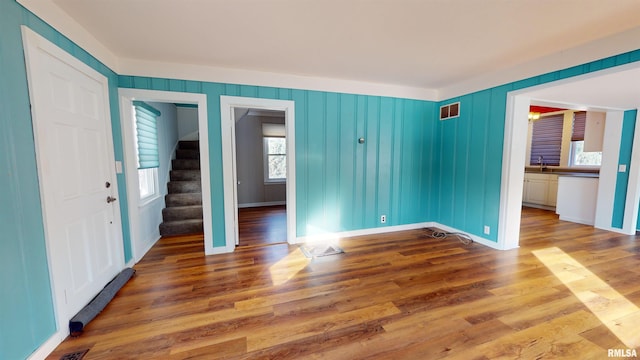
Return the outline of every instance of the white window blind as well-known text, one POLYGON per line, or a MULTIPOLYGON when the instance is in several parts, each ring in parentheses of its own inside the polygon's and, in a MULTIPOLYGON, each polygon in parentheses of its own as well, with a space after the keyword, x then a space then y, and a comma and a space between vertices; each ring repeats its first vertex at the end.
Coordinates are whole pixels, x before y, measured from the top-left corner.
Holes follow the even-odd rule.
POLYGON ((572 134, 571 141, 584 141, 585 130, 586 116, 586 111, 582 111, 580 112, 575 112, 574 117, 572 129, 572 134))
POLYGON ((284 137, 286 136, 285 131, 285 125, 283 124, 269 123, 264 123, 262 124, 263 136, 266 137, 284 137))
POLYGON ((564 115, 562 114, 541 117, 541 118, 533 123, 530 165, 538 165, 541 157, 544 165, 555 166, 560 166, 560 161, 562 138, 563 121, 564 115))
POLYGON ((135 111, 136 123, 135 130, 137 143, 138 169, 142 169, 155 168, 159 167, 158 134, 157 131, 157 117, 161 115, 159 111, 146 103, 139 101, 133 101, 135 111))

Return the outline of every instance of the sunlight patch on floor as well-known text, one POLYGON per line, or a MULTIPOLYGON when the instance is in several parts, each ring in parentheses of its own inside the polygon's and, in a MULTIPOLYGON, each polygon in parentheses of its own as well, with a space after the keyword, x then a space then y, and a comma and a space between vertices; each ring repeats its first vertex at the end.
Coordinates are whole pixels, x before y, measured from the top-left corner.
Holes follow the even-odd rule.
POLYGON ((298 247, 295 251, 293 251, 273 265, 269 267, 272 283, 276 286, 281 285, 287 282, 308 265, 310 259, 306 257, 298 247))
POLYGON ((570 289, 573 294, 616 336, 629 348, 636 348, 640 346, 640 332, 637 327, 640 322, 640 308, 631 302, 569 255, 557 247, 552 247, 532 252, 565 286, 570 289))

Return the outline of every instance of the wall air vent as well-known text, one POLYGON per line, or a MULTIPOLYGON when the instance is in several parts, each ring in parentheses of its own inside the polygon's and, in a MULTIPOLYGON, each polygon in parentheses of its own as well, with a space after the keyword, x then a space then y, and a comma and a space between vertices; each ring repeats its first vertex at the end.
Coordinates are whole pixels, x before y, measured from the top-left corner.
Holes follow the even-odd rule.
POLYGON ((460 111, 460 102, 457 102, 441 106, 440 109, 440 120, 444 120, 459 117, 460 111))

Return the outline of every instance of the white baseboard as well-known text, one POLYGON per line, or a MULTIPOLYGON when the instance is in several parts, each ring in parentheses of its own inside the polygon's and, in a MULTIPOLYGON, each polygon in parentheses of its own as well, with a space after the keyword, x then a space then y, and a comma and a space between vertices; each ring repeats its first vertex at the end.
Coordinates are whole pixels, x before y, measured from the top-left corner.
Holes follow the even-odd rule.
POLYGON ((480 237, 475 235, 469 234, 463 231, 441 224, 437 223, 433 223, 433 227, 452 233, 460 233, 464 234, 468 236, 475 242, 488 247, 498 250, 506 250, 499 247, 499 245, 497 242, 480 237))
POLYGON ((324 241, 336 240, 340 238, 370 235, 401 231, 418 229, 426 227, 431 227, 435 224, 432 222, 426 222, 422 223, 418 223, 403 225, 391 226, 356 230, 334 233, 328 233, 306 236, 297 238, 291 243, 296 244, 309 242, 324 241))
POLYGON ((221 247, 211 247, 205 248, 205 255, 212 255, 230 253, 234 252, 236 246, 229 248, 227 246, 223 246, 221 247))
POLYGON ((39 360, 44 359, 48 356, 55 350, 57 346, 61 344, 63 340, 67 337, 68 333, 69 332, 65 333, 59 330, 55 333, 37 349, 26 359, 31 360, 39 360))
MULTIPOLYGON (((333 233, 326 233, 308 236, 298 237, 289 242, 289 244, 297 244, 313 242, 334 241, 344 238, 359 236, 380 234, 385 233, 418 229, 425 228, 437 228, 447 232, 460 233, 467 235, 475 242, 488 247, 498 250, 506 250, 500 248, 497 242, 474 235, 465 232, 436 222, 424 222, 420 223, 364 229, 333 233)), ((205 253, 209 255, 234 252, 235 248, 219 247, 214 247, 212 251, 205 253)))
POLYGON ((403 225, 365 229, 335 233, 321 234, 296 238, 294 243, 296 244, 308 242, 325 241, 337 240, 341 238, 379 234, 391 232, 411 230, 423 228, 437 228, 447 232, 460 233, 467 235, 475 242, 494 249, 501 250, 497 242, 474 235, 465 232, 436 222, 425 222, 421 223, 418 223, 403 225))
POLYGON ((282 205, 286 205, 286 201, 273 201, 271 202, 264 202, 252 203, 238 204, 238 208, 242 208, 261 207, 273 206, 282 205))
MULTIPOLYGON (((157 236, 157 237, 154 241, 148 242, 138 258, 136 258, 132 259, 133 263, 134 264, 135 264, 141 260, 146 254, 157 242, 161 237, 162 236, 157 236)), ((130 267, 133 265, 126 265, 130 267)), ((132 262, 130 260, 130 262, 128 264, 132 262)))

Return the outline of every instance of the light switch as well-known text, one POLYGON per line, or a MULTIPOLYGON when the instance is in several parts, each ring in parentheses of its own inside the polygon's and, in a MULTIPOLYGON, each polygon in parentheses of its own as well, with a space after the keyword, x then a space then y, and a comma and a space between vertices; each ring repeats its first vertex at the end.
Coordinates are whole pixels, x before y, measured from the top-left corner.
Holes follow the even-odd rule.
POLYGON ((116 161, 115 163, 116 173, 118 174, 122 174, 122 162, 120 161, 116 161))
POLYGON ((619 168, 618 171, 623 173, 626 172, 626 164, 619 164, 619 168))

